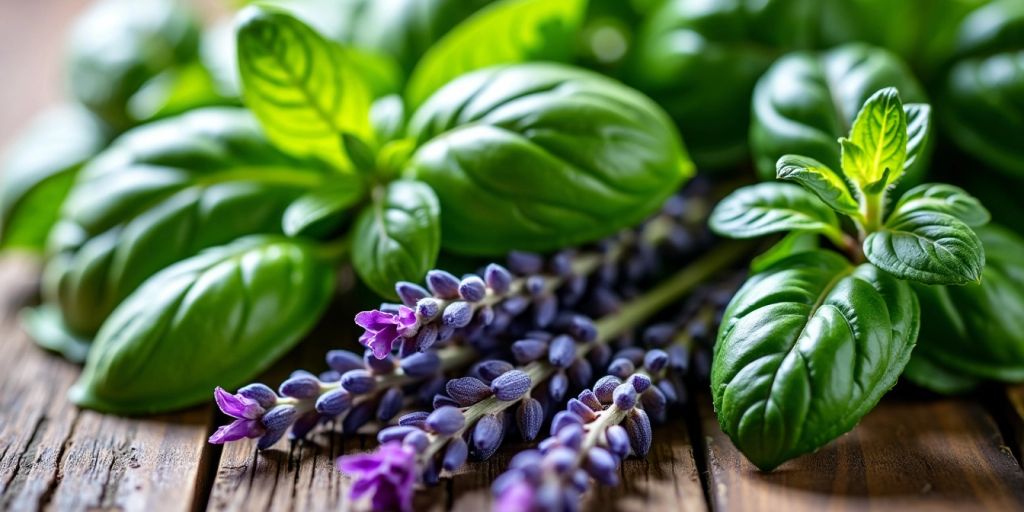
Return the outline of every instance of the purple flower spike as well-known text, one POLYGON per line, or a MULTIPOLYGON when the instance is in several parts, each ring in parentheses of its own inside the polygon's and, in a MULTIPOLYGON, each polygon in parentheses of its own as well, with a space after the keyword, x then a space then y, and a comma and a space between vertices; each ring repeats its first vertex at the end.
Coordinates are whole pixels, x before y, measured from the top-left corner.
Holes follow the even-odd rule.
POLYGON ((504 424, 501 418, 495 415, 487 415, 480 418, 473 429, 472 438, 472 442, 475 453, 481 460, 485 460, 495 453, 500 445, 504 435, 504 424))
POLYGON ((286 380, 279 386, 279 393, 284 396, 302 399, 312 398, 318 396, 320 392, 320 383, 315 377, 308 375, 299 375, 286 380))
POLYGON ((459 295, 465 300, 471 302, 477 302, 483 299, 486 294, 486 287, 484 282, 479 276, 473 275, 468 275, 459 283, 459 295))
POLYGON ((613 360, 608 367, 608 374, 624 379, 633 374, 635 370, 635 365, 631 360, 620 357, 613 360))
POLYGON ((613 402, 618 409, 623 410, 630 410, 636 405, 637 399, 637 393, 632 384, 627 382, 616 387, 613 393, 613 402))
POLYGON ((461 429, 465 424, 465 419, 462 412, 458 408, 450 406, 445 406, 439 408, 431 413, 425 420, 425 424, 428 429, 440 435, 445 436, 452 435, 461 429))
POLYGON ((533 339, 523 339, 513 343, 510 348, 514 358, 521 364, 525 364, 538 359, 544 354, 548 346, 547 342, 533 339))
POLYGON ((385 358, 391 351, 397 339, 416 327, 418 322, 414 310, 405 306, 398 306, 398 312, 394 314, 376 310, 360 312, 355 318, 355 323, 366 330, 359 338, 360 343, 372 350, 375 357, 379 359, 385 358))
POLYGON ((440 370, 441 364, 441 360, 436 351, 424 352, 414 354, 401 360, 401 367, 404 373, 412 377, 425 377, 435 374, 440 370))
POLYGON ((511 370, 494 379, 491 384, 491 389, 497 399, 504 401, 512 401, 517 400, 527 393, 531 387, 531 380, 529 375, 525 372, 521 370, 511 370))
POLYGON ((317 400, 315 404, 316 411, 327 416, 336 416, 347 410, 351 405, 351 396, 349 392, 342 388, 338 388, 321 395, 317 400))
POLYGON ((377 437, 378 442, 382 444, 394 441, 401 441, 412 432, 419 431, 416 427, 408 426, 393 426, 385 428, 378 432, 377 437))
POLYGON ((647 352, 644 357, 644 367, 651 372, 659 372, 667 366, 669 360, 669 356, 665 351, 658 349, 654 349, 647 352))
POLYGON ((341 384, 345 389, 354 394, 364 394, 373 391, 376 385, 376 380, 367 370, 359 369, 351 370, 342 375, 341 384))
POLYGON ((472 319, 473 309, 469 303, 460 301, 449 304, 445 309, 442 315, 442 321, 445 325, 456 329, 466 327, 472 319))
POLYGON ((613 398, 613 393, 617 386, 621 384, 621 380, 614 376, 606 375, 598 380, 593 389, 595 395, 601 403, 608 404, 612 402, 613 398))
POLYGON ((352 352, 344 350, 330 350, 326 356, 326 361, 329 367, 340 374, 342 374, 350 370, 364 368, 364 363, 362 357, 352 352))
POLYGON ((573 413, 568 411, 561 411, 557 413, 552 421, 551 428, 551 434, 555 435, 562 429, 570 425, 577 425, 582 426, 584 422, 580 417, 573 413))
POLYGON ((398 424, 404 426, 414 426, 422 429, 425 425, 425 421, 430 414, 426 411, 416 411, 404 415, 399 418, 398 424))
POLYGON ((581 392, 578 397, 579 401, 586 405, 594 411, 600 411, 603 409, 603 405, 597 397, 592 390, 587 389, 581 392))
POLYGON ((568 400, 567 409, 583 419, 583 420, 588 423, 593 421, 598 417, 592 408, 575 398, 568 400))
POLYGON ((552 340, 548 352, 548 358, 550 363, 555 366, 561 368, 568 368, 575 358, 576 352, 576 344, 574 339, 567 335, 559 335, 552 340))
POLYGON ((535 492, 534 487, 524 480, 520 479, 506 486, 497 497, 494 506, 494 512, 519 512, 532 509, 535 496, 535 492))
POLYGON ((377 420, 386 423, 392 419, 401 409, 403 404, 404 396, 401 388, 397 387, 393 387, 386 391, 378 404, 376 414, 377 420))
POLYGON ((520 404, 515 413, 517 425, 523 440, 528 442, 534 440, 539 433, 544 419, 544 411, 540 402, 533 398, 527 398, 520 404))
POLYGON ((351 498, 357 500, 367 495, 371 496, 372 507, 376 510, 395 510, 412 511, 412 501, 416 479, 416 455, 414 450, 396 441, 382 444, 374 453, 343 456, 338 459, 337 466, 340 471, 355 478, 351 491, 351 498))
POLYGON ((396 293, 404 305, 410 307, 415 307, 418 301, 422 299, 430 296, 429 292, 422 287, 413 283, 404 281, 396 283, 395 289, 396 293))
POLYGON ((628 378, 627 382, 631 383, 637 393, 643 393, 652 386, 652 381, 648 376, 641 374, 635 374, 628 378))
POLYGON ((548 392, 551 398, 556 401, 561 401, 565 396, 568 390, 568 377, 563 373, 559 372, 552 376, 548 383, 548 392))
POLYGON ((650 449, 653 435, 650 420, 646 413, 641 409, 633 409, 626 418, 625 425, 630 441, 631 448, 636 455, 645 458, 650 449))
POLYGON ((222 413, 236 419, 229 424, 219 427, 215 433, 208 439, 211 444, 221 444, 245 438, 255 438, 260 437, 266 432, 260 420, 266 410, 256 400, 239 394, 234 396, 218 386, 215 390, 215 400, 222 413))
POLYGON ((463 465, 466 461, 468 457, 468 445, 461 437, 457 437, 450 440, 445 451, 442 464, 444 469, 450 471, 454 471, 463 465))
POLYGON ((594 477, 599 482, 608 486, 614 486, 618 485, 618 477, 616 472, 618 464, 614 456, 606 450, 600 447, 594 447, 589 450, 587 454, 586 468, 590 475, 594 477))
POLYGON ((417 429, 404 437, 403 444, 412 448, 418 453, 424 452, 427 448, 430 442, 426 433, 421 430, 417 429))
POLYGON ((629 433, 620 425, 611 425, 606 431, 606 439, 609 447, 613 453, 621 458, 627 457, 631 451, 629 433))
POLYGON ((486 267, 484 275, 485 280, 487 285, 495 294, 502 295, 506 294, 509 290, 512 282, 512 277, 509 271, 500 265, 496 264, 491 264, 486 267))
POLYGON ((430 290, 436 297, 444 299, 455 299, 459 297, 459 279, 450 273, 442 270, 432 270, 427 273, 426 277, 427 285, 430 290))
POLYGON ((502 360, 493 359, 484 361, 478 363, 471 369, 470 374, 477 377, 486 383, 490 383, 499 376, 514 369, 512 364, 502 360))
POLYGON ((462 406, 469 406, 479 402, 492 394, 491 388, 478 379, 471 377, 463 377, 450 380, 446 386, 446 390, 449 396, 462 406))
POLYGON ((255 383, 244 386, 238 390, 238 395, 254 400, 258 403, 266 410, 276 405, 278 398, 277 394, 269 387, 260 383, 255 383))

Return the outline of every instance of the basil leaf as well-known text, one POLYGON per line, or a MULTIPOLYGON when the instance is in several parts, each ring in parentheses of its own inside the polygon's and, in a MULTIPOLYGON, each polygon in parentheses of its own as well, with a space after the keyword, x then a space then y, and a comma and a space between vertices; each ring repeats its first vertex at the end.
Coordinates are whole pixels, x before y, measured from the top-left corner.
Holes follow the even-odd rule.
MULTIPOLYGON (((794 52, 776 61, 758 82, 753 97, 750 143, 759 176, 766 181, 775 178, 777 159, 786 154, 806 155, 837 171, 842 170, 840 149, 835 143, 837 138, 848 136, 859 109, 870 95, 885 87, 896 87, 906 102, 927 102, 923 89, 901 60, 884 50, 861 44, 849 44, 824 52, 794 52)), ((924 147, 917 150, 913 165, 907 168, 902 183, 917 184, 927 169, 932 143, 926 138, 924 147)))
MULTIPOLYGON (((801 0, 742 0, 705 2, 690 0, 669 0, 649 3, 656 5, 639 27, 624 79, 663 106, 680 127, 684 139, 700 169, 723 169, 741 162, 747 157, 751 94, 758 79, 783 52, 810 47, 814 40, 815 3, 801 0)), ((784 153, 807 154, 837 169, 839 165, 797 148, 773 154, 770 164, 762 168, 766 180, 773 173, 776 160, 784 153)))
POLYGON ((198 46, 198 25, 192 15, 181 7, 181 3, 173 0, 105 0, 95 4, 76 23, 71 34, 68 61, 68 82, 72 96, 107 122, 117 131, 124 130, 139 121, 127 112, 129 99, 148 81, 161 72, 197 58, 198 46))
POLYGON ((819 248, 818 237, 815 233, 811 233, 800 231, 796 231, 787 234, 780 240, 764 252, 753 258, 750 265, 750 269, 751 273, 759 273, 764 271, 779 261, 795 254, 811 251, 815 250, 819 248))
POLYGON ((362 182, 354 177, 340 180, 333 177, 331 183, 323 188, 309 192, 292 202, 284 212, 283 221, 283 232, 289 236, 321 237, 326 235, 343 221, 348 209, 360 201, 364 196, 366 191, 362 182))
POLYGON ((815 450, 853 428, 858 421, 875 406, 884 393, 894 385, 910 357, 921 319, 917 299, 909 285, 869 265, 854 267, 835 252, 817 251, 797 254, 752 277, 736 294, 726 311, 717 342, 711 376, 714 405, 723 430, 750 461, 763 470, 769 470, 794 457, 815 450))
POLYGON ((373 203, 365 207, 356 220, 352 233, 352 264, 363 281, 381 297, 395 298, 394 284, 399 281, 419 282, 435 263, 441 246, 440 209, 437 197, 428 185, 414 181, 400 180, 389 183, 386 188, 374 192, 373 203))
POLYGON ((909 190, 901 197, 895 206, 891 215, 895 216, 914 211, 931 211, 949 214, 959 219, 969 226, 974 227, 985 225, 991 220, 991 216, 986 208, 982 205, 980 201, 959 187, 947 184, 932 184, 920 185, 909 190))
POLYGON ((753 238, 773 233, 791 231, 807 231, 825 233, 838 233, 838 219, 833 210, 809 192, 797 186, 789 184, 768 182, 744 187, 735 191, 720 202, 713 211, 709 219, 709 225, 712 230, 721 235, 733 238, 753 238))
POLYGON ((903 377, 918 386, 940 394, 951 395, 960 395, 965 394, 975 389, 982 384, 982 380, 962 374, 957 370, 943 366, 941 362, 931 359, 926 350, 922 348, 922 342, 926 340, 922 338, 919 342, 910 360, 904 370, 903 377))
POLYGON ((339 140, 343 132, 351 133, 365 140, 373 140, 373 131, 369 121, 369 113, 372 97, 370 88, 363 80, 348 51, 325 39, 312 29, 286 13, 269 7, 249 6, 240 14, 237 31, 238 60, 245 104, 259 119, 269 139, 282 150, 298 156, 315 156, 345 170, 351 166, 339 140))
POLYGON ((931 110, 930 105, 924 104, 904 104, 904 109, 907 125, 907 135, 906 158, 903 167, 904 171, 913 168, 914 164, 919 156, 925 152, 928 145, 931 134, 930 121, 931 110))
POLYGON ((1024 7, 1016 0, 992 1, 975 10, 963 21, 958 34, 958 60, 951 66, 942 88, 943 96, 940 113, 943 123, 951 138, 960 148, 997 169, 1017 178, 1024 176, 1024 146, 1020 142, 1020 134, 1024 132, 1024 39, 1020 36, 1024 18, 1024 7))
POLYGON ((577 35, 586 10, 587 0, 564 0, 555 2, 548 0, 502 0, 479 11, 454 28, 429 49, 411 74, 405 95, 412 108, 418 107, 440 88, 454 79, 472 71, 499 64, 508 64, 532 61, 547 61, 566 62, 571 57, 577 35))
POLYGON ((76 405, 106 412, 129 414, 164 412, 209 400, 209 390, 218 385, 233 388, 258 375, 300 340, 316 322, 331 297, 334 276, 328 264, 317 259, 312 247, 293 239, 255 236, 209 250, 171 266, 152 277, 118 307, 99 332, 82 374, 68 394, 76 405))
POLYGON ((595 240, 637 223, 659 208, 665 199, 693 174, 693 166, 680 142, 677 131, 661 109, 644 96, 601 75, 556 64, 532 63, 486 69, 461 77, 439 91, 413 115, 408 133, 421 144, 409 163, 405 175, 428 182, 437 193, 444 210, 442 230, 445 248, 464 253, 496 255, 515 249, 544 251, 595 240))
POLYGON ((81 165, 100 151, 107 139, 107 127, 86 109, 72 104, 51 108, 36 118, 29 127, 6 151, 0 177, 0 249, 20 249, 41 252, 51 228, 56 221, 62 204, 81 165))
POLYGON ((170 264, 193 255, 205 248, 222 244, 249 233, 280 233, 283 211, 296 197, 321 186, 328 171, 316 163, 292 158, 275 149, 265 140, 252 116, 240 109, 207 109, 146 125, 130 131, 83 169, 65 205, 64 214, 54 234, 50 250, 53 255, 45 271, 44 298, 61 309, 67 329, 75 336, 92 336, 115 306, 150 276, 170 264))
POLYGON ((781 180, 794 181, 815 194, 826 204, 835 210, 848 215, 855 216, 859 214, 859 206, 856 200, 849 190, 843 177, 823 164, 813 159, 796 155, 784 155, 777 163, 777 178, 781 180))
POLYGON ((881 182, 887 185, 897 181, 902 174, 907 151, 907 120, 898 91, 893 86, 876 92, 865 102, 854 121, 850 135, 850 140, 863 150, 866 158, 862 161, 860 167, 850 168, 843 167, 845 174, 865 189, 872 184, 881 182))
POLYGON ((978 234, 985 246, 986 264, 980 284, 969 284, 962 286, 915 286, 921 301, 923 319, 927 320, 922 327, 918 351, 928 358, 966 378, 993 379, 1009 382, 1024 382, 1024 286, 1024 263, 1020 260, 1024 252, 1024 239, 998 226, 978 228, 978 234))
POLYGON ((78 364, 83 363, 87 357, 92 340, 70 332, 65 325, 62 313, 57 307, 46 304, 23 310, 19 317, 22 326, 36 344, 45 349, 58 353, 68 361, 78 364))
POLYGON ((491 0, 374 0, 365 2, 358 14, 358 21, 352 28, 351 42, 359 47, 372 48, 393 56, 404 70, 411 71, 423 54, 443 36, 462 21, 487 4, 491 0))
POLYGON ((952 215, 929 210, 910 210, 890 217, 881 229, 868 235, 863 245, 866 258, 880 268, 900 278, 927 284, 964 284, 978 281, 985 265, 985 253, 981 241, 970 227, 952 215))

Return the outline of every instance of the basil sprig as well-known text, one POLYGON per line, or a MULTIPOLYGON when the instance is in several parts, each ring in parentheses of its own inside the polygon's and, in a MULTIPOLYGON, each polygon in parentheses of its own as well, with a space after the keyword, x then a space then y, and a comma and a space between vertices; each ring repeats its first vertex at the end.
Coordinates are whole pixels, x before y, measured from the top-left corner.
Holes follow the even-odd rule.
MULTIPOLYGON (((918 295, 913 286, 944 285, 955 291, 965 284, 980 282, 985 264, 985 247, 973 228, 988 223, 989 215, 980 202, 955 186, 929 183, 911 189, 892 205, 889 196, 927 144, 928 105, 903 103, 896 88, 883 88, 870 96, 857 114, 847 137, 840 138, 841 171, 807 156, 785 155, 777 160, 777 178, 787 183, 771 182, 740 188, 716 206, 710 220, 711 228, 725 237, 744 238, 789 231, 734 298, 724 315, 711 374, 714 403, 722 429, 754 464, 767 471, 800 454, 812 452, 853 427, 895 383, 909 361, 922 323, 918 295), (797 243, 796 235, 824 235, 834 249, 818 249, 816 244, 797 243)), ((949 315, 928 309, 928 316, 949 315)), ((938 343, 931 354, 942 353, 938 343)))

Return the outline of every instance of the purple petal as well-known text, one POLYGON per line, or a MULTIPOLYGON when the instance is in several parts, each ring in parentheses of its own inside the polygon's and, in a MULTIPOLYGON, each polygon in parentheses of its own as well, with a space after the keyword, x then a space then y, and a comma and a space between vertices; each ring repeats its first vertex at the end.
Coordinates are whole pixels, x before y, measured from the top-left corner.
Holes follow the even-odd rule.
POLYGON ((209 439, 209 443, 214 444, 222 444, 246 438, 251 438, 260 437, 264 432, 262 425, 256 421, 245 419, 237 419, 230 424, 219 427, 209 439))
POLYGON ((260 417, 264 411, 263 407, 255 400, 239 395, 230 394, 221 387, 215 388, 215 401, 222 412, 225 414, 238 419, 255 419, 260 417))
POLYGON ((389 326, 395 325, 397 323, 394 315, 377 310, 359 312, 355 317, 355 323, 361 327, 369 331, 379 331, 389 326))

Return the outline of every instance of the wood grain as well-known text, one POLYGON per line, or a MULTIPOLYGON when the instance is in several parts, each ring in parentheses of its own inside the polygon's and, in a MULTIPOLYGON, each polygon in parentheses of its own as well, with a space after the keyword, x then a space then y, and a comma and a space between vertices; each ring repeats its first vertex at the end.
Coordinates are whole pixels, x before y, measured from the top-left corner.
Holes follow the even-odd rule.
POLYGON ((743 511, 770 510, 802 511, 921 510, 1024 510, 1024 472, 1008 450, 993 419, 980 404, 967 399, 943 399, 904 401, 894 398, 886 399, 851 432, 813 454, 788 462, 771 473, 762 473, 743 458, 720 429, 711 412, 710 400, 704 397, 701 412, 710 477, 711 501, 716 510, 743 511))
POLYGON ((211 427, 212 410, 207 406, 175 414, 143 418, 123 418, 79 410, 66 400, 66 392, 79 373, 78 368, 35 347, 17 325, 17 314, 34 288, 38 268, 25 262, 6 261, 0 268, 0 303, 4 307, 0 313, 0 410, 0 510, 68 510, 111 509, 169 511, 189 511, 204 489, 203 471, 208 449, 205 440, 211 427))
POLYGON ((1005 402, 1003 406, 1004 411, 1002 411, 1007 423, 1008 441, 1012 444, 1019 461, 1024 463, 1024 385, 1018 384, 1019 385, 1008 386, 1005 391, 1005 402))

